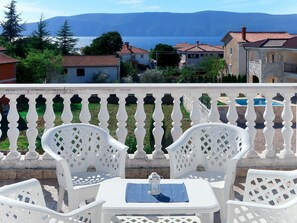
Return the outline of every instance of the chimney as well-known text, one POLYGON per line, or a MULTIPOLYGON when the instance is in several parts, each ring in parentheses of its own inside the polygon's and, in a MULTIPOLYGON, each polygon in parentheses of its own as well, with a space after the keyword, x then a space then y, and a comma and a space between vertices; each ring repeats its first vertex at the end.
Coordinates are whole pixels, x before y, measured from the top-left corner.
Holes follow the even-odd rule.
POLYGON ((199 41, 196 41, 196 46, 199 47, 199 41))
POLYGON ((242 38, 242 40, 246 41, 246 28, 244 25, 241 30, 242 38))

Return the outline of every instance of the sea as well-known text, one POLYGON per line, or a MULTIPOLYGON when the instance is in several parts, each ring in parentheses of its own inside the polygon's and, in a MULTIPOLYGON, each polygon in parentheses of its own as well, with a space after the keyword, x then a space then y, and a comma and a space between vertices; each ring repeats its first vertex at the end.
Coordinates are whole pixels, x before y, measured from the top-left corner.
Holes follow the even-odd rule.
MULTIPOLYGON (((213 36, 209 37, 203 36, 171 36, 167 37, 163 36, 162 37, 150 36, 122 36, 123 43, 124 42, 128 42, 132 45, 136 47, 144 49, 149 51, 149 50, 153 49, 156 45, 160 43, 174 46, 178 43, 184 43, 195 44, 198 40, 200 44, 205 43, 203 44, 216 45, 222 45, 222 41, 221 43, 222 36, 213 36)), ((89 36, 91 37, 74 37, 78 39, 78 41, 76 47, 77 48, 79 48, 87 46, 91 44, 93 39, 97 38, 98 37, 93 37, 89 36)))

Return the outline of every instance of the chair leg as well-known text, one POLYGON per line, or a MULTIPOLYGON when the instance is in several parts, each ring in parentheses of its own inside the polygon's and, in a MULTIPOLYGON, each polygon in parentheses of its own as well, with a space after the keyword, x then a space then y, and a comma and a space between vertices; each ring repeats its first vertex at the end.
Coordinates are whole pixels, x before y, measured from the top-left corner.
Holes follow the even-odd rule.
POLYGON ((65 192, 65 188, 63 187, 59 187, 58 201, 57 204, 57 211, 59 212, 61 211, 64 198, 65 192))

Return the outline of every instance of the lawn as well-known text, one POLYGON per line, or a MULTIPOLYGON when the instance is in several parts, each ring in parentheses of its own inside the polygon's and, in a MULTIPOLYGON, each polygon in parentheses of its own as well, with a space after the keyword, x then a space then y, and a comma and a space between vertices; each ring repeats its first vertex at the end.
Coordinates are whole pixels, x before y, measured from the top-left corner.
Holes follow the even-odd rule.
MULTIPOLYGON (((136 149, 136 139, 134 135, 135 126, 135 122, 134 115, 136 110, 137 104, 126 104, 126 111, 128 115, 127 126, 128 133, 125 144, 130 147, 128 153, 133 153, 136 149)), ((153 128, 153 121, 152 116, 154 109, 154 104, 145 104, 144 107, 146 115, 145 125, 146 133, 144 144, 144 148, 147 153, 151 153, 153 150, 154 141, 153 136, 151 132, 153 128)), ((164 113, 164 117, 163 124, 164 134, 162 142, 163 148, 164 148, 172 143, 171 131, 172 125, 171 115, 172 111, 173 105, 169 105, 163 104, 162 107, 164 113)), ((37 141, 36 146, 38 151, 42 153, 40 142, 40 138, 44 130, 44 123, 43 117, 45 110, 45 104, 37 104, 36 108, 37 108, 38 117, 37 126, 39 132, 37 141)), ((109 122, 109 129, 112 136, 116 138, 117 121, 116 116, 118 109, 118 104, 108 104, 108 109, 110 117, 109 122)), ((89 103, 89 109, 91 114, 91 118, 90 123, 98 126, 98 114, 100 110, 100 103, 89 103)), ((26 131, 24 128, 20 133, 17 144, 19 151, 27 151, 28 144, 26 136, 26 131)), ((55 125, 59 125, 62 124, 61 116, 63 109, 63 103, 57 101, 54 105, 54 111, 56 115, 55 125)), ((81 103, 71 103, 71 109, 73 114, 73 118, 72 123, 80 122, 79 117, 81 109, 81 103)), ((183 114, 182 125, 182 129, 185 130, 190 127, 191 122, 188 114, 182 106, 181 109, 183 114)), ((20 116, 25 122, 28 109, 28 105, 26 104, 18 107, 20 116)), ((9 146, 9 142, 7 137, 4 138, 0 144, 0 150, 8 150, 9 146)))

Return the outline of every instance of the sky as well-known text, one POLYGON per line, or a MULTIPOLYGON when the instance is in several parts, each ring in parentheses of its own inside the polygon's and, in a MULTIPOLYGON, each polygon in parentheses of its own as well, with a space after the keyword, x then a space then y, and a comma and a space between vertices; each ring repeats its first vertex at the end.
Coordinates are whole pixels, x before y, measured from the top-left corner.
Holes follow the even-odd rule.
MULTIPOLYGON (((297 0, 83 0, 17 0, 17 12, 21 13, 20 18, 25 22, 38 22, 42 13, 45 20, 56 16, 66 16, 90 13, 122 13, 145 12, 173 12, 188 13, 208 10, 217 11, 242 12, 259 12, 271 14, 297 14, 297 0)), ((0 21, 4 21, 4 6, 8 4, 11 0, 0 0, 0 21)))

